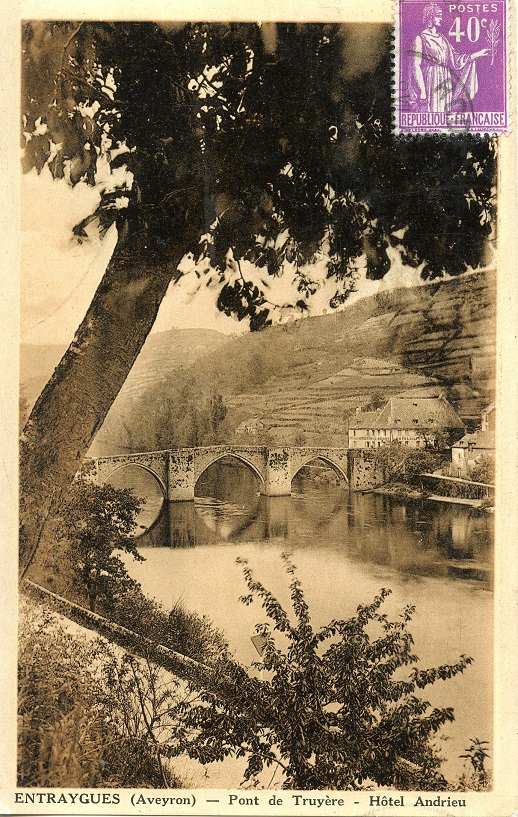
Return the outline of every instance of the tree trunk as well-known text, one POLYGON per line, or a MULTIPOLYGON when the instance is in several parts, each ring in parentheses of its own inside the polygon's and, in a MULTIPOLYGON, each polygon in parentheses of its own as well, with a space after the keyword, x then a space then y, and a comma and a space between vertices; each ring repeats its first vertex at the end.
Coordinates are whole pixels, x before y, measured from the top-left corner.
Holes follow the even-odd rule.
POLYGON ((60 499, 62 492, 72 480, 94 437, 123 384, 153 324, 163 297, 184 253, 179 243, 174 249, 174 256, 166 263, 148 248, 150 242, 141 237, 137 248, 128 251, 120 236, 114 253, 85 317, 74 339, 36 403, 22 434, 20 457, 20 576, 24 575, 34 556, 46 523, 60 499))

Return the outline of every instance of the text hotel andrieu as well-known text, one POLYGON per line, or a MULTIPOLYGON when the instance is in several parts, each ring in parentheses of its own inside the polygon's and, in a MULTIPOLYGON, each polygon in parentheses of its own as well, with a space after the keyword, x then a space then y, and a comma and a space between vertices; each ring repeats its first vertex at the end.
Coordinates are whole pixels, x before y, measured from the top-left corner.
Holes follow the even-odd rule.
POLYGON ((119 793, 30 791, 16 791, 14 798, 14 804, 49 805, 57 804, 76 805, 130 805, 140 812, 172 814, 184 814, 188 808, 205 807, 209 804, 219 804, 238 814, 241 809, 268 808, 268 810, 284 807, 319 810, 323 813, 328 809, 349 808, 353 805, 366 808, 404 807, 433 808, 466 808, 467 799, 440 795, 409 795, 408 793, 396 795, 373 795, 354 793, 355 799, 328 795, 324 796, 293 794, 266 793, 250 795, 232 794, 228 793, 214 800, 187 792, 175 796, 163 794, 157 795, 149 791, 143 792, 124 791, 119 793))

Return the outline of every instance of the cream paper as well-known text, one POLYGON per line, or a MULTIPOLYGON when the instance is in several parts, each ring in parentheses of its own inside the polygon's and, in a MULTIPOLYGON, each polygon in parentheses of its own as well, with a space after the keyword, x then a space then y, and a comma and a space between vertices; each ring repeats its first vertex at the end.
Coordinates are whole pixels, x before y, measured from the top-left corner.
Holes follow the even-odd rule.
MULTIPOLYGON (((63 0, 32 0, 3 11, 1 70, 2 139, 0 148, 3 200, 0 208, 3 243, 1 258, 3 277, 0 319, 3 388, 0 396, 2 445, 1 490, 4 526, 2 554, 1 595, 3 604, 1 698, 2 752, 0 770, 0 812, 7 814, 71 814, 268 815, 381 815, 463 814, 469 817, 510 817, 518 812, 517 618, 517 435, 516 358, 517 354, 516 183, 516 140, 514 134, 499 137, 497 255, 497 488, 494 599, 494 739, 491 749, 494 771, 493 791, 483 793, 465 792, 424 793, 387 791, 303 792, 234 789, 230 790, 192 789, 173 791, 128 789, 118 790, 89 790, 19 789, 16 784, 16 664, 17 590, 17 469, 19 278, 21 235, 19 142, 20 54, 20 22, 24 19, 56 19, 231 20, 394 22, 395 9, 391 2, 343 0, 339 5, 312 2, 284 3, 282 8, 269 2, 238 4, 231 0, 215 5, 201 1, 189 7, 179 3, 94 1, 87 5, 63 0)), ((514 89, 516 62, 514 14, 510 9, 508 49, 511 54, 511 80, 508 87, 510 109, 515 116, 514 89)))

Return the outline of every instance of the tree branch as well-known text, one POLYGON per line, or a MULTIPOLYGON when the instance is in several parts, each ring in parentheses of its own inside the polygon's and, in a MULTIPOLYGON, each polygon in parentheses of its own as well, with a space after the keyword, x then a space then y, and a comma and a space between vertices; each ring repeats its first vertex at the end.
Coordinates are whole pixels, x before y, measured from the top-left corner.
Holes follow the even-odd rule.
POLYGON ((61 71, 63 71, 64 66, 64 62, 68 48, 73 40, 77 35, 82 27, 85 21, 81 21, 78 25, 76 29, 74 30, 66 41, 63 47, 62 59, 61 60, 61 71))

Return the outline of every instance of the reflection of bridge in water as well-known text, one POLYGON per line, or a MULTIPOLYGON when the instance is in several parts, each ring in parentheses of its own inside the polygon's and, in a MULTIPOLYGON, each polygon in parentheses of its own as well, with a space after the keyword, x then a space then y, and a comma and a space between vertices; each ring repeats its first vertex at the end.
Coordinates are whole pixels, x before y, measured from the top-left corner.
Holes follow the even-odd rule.
POLYGON ((242 509, 241 514, 225 515, 227 503, 221 503, 221 512, 218 504, 190 503, 164 503, 156 520, 139 538, 139 547, 168 547, 185 548, 215 544, 223 542, 258 541, 268 541, 272 539, 287 539, 292 526, 289 497, 270 497, 260 496, 254 505, 242 509))
POLYGON ((170 501, 194 501, 196 483, 209 466, 225 458, 231 457, 248 466, 258 479, 261 494, 265 496, 290 496, 292 479, 305 466, 317 459, 329 465, 344 482, 348 484, 349 452, 347 448, 301 447, 286 447, 278 448, 222 445, 208 447, 177 449, 98 458, 94 459, 96 480, 101 483, 109 480, 115 473, 128 466, 137 466, 153 475, 161 487, 164 498, 170 501))

